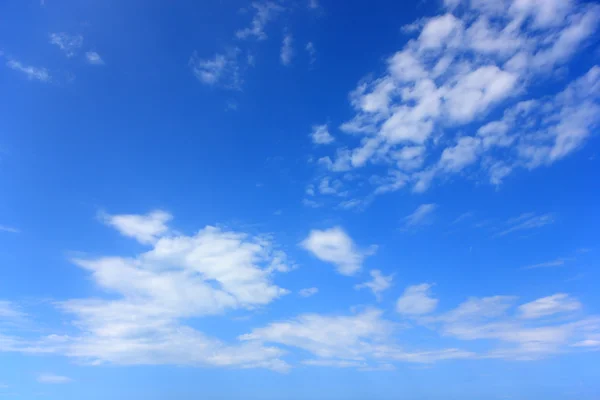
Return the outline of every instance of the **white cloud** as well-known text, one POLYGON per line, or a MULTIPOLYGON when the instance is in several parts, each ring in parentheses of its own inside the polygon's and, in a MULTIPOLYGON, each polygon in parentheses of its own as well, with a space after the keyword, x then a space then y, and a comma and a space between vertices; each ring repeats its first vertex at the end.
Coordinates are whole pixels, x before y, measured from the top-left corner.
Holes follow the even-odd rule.
POLYGON ((320 7, 319 2, 318 0, 308 0, 308 7, 311 9, 318 9, 320 7))
POLYGON ((558 259, 550 261, 534 264, 523 267, 523 269, 536 269, 554 267, 564 266, 566 260, 562 258, 558 259))
POLYGON ((404 218, 404 227, 409 228, 431 223, 431 219, 432 215, 437 208, 437 205, 432 203, 428 204, 423 204, 418 207, 414 212, 404 218))
POLYGON ((314 45, 313 42, 308 42, 305 47, 306 52, 307 51, 309 58, 309 62, 311 65, 315 63, 316 61, 316 50, 314 45))
POLYGON ((0 300, 0 322, 3 320, 15 320, 22 319, 25 315, 15 304, 9 301, 4 300, 0 300))
POLYGON ((540 228, 547 225, 554 223, 555 219, 553 214, 545 214, 539 215, 535 213, 524 213, 517 217, 509 219, 507 222, 508 227, 497 234, 497 236, 504 236, 508 234, 524 230, 528 230, 540 228))
POLYGON ((16 228, 9 226, 4 225, 0 225, 0 231, 4 232, 13 233, 20 233, 20 230, 16 228))
POLYGON ((86 59, 89 64, 96 65, 103 65, 104 63, 103 59, 101 57, 97 52, 93 51, 89 51, 85 53, 85 55, 86 59))
POLYGON ((582 306, 580 302, 563 293, 559 293, 554 295, 538 299, 532 302, 519 306, 519 310, 521 318, 532 319, 548 316, 559 313, 566 313, 580 310, 582 306))
POLYGON ((263 40, 267 38, 265 31, 264 33, 265 26, 284 10, 282 6, 270 1, 258 2, 259 1, 252 3, 252 8, 254 9, 255 13, 251 23, 250 27, 237 31, 236 34, 237 38, 242 39, 246 39, 254 37, 258 40, 263 40))
POLYGON ((394 276, 394 273, 387 276, 383 275, 380 270, 373 270, 369 272, 373 280, 359 284, 355 285, 355 289, 361 289, 365 288, 371 290, 378 300, 381 300, 381 293, 391 287, 394 276))
POLYGON ((37 380, 39 383, 50 384, 63 384, 72 382, 72 379, 68 377, 64 376, 57 375, 49 373, 45 373, 38 376, 37 380))
POLYGON ((293 38, 291 34, 286 34, 283 39, 280 54, 280 59, 282 64, 286 66, 290 65, 294 55, 293 42, 293 38))
POLYGON ((482 171, 493 185, 499 185, 511 174, 520 169, 530 169, 553 163, 580 148, 600 121, 600 67, 593 67, 582 78, 568 82, 564 92, 552 94, 557 71, 566 66, 590 41, 600 24, 600 6, 560 0, 541 2, 536 0, 492 1, 446 1, 451 12, 417 21, 409 26, 419 34, 388 58, 385 73, 361 80, 349 96, 355 114, 340 126, 341 130, 363 138, 355 147, 338 146, 331 155, 320 157, 333 173, 371 166, 375 171, 368 176, 390 176, 390 180, 375 179, 374 195, 410 187, 416 192, 426 191, 435 179, 457 174, 478 178, 482 171), (527 97, 541 85, 545 91, 539 99, 527 97), (488 120, 494 115, 501 115, 500 120, 488 120))
POLYGON ((318 288, 314 287, 310 287, 312 288, 306 288, 302 289, 299 291, 299 295, 303 297, 310 297, 318 293, 318 288))
POLYGON ((158 238, 167 232, 169 228, 166 224, 173 218, 170 214, 161 210, 156 210, 144 215, 128 214, 116 215, 112 215, 100 212, 99 217, 102 222, 117 229, 122 234, 135 239, 144 244, 151 244, 156 242, 158 238))
MULTIPOLYGON (((91 274, 94 284, 111 296, 104 298, 72 299, 56 303, 60 310, 74 318, 71 324, 79 330, 67 335, 49 335, 36 340, 0 336, 0 351, 19 351, 29 353, 53 353, 75 358, 84 363, 96 364, 145 365, 160 364, 259 367, 285 371, 289 366, 280 359, 282 350, 253 343, 226 343, 207 336, 186 324, 188 319, 217 314, 236 309, 254 309, 266 305, 289 292, 271 282, 275 273, 287 271, 286 256, 265 238, 208 226, 189 236, 172 231, 162 235, 162 224, 159 229, 152 229, 149 236, 141 235, 143 239, 152 237, 151 249, 134 257, 122 257, 110 256, 72 260, 75 264, 91 274), (161 237, 152 236, 155 232, 161 232, 161 237)), ((116 222, 108 217, 117 229, 130 226, 122 220, 116 222)), ((144 221, 149 216, 138 216, 135 221, 144 221)), ((3 314, 12 309, 2 305, 3 314)))
POLYGON ((343 275, 353 275, 361 269, 363 260, 368 254, 368 252, 361 251, 343 229, 339 227, 335 227, 327 230, 311 230, 307 238, 301 242, 301 246, 312 253, 316 257, 322 261, 330 263, 335 265, 338 272, 343 275))
POLYGON ((407 287, 401 297, 396 301, 396 309, 398 313, 411 316, 427 314, 433 312, 437 306, 438 300, 431 297, 431 289, 432 285, 426 283, 407 287))
POLYGON ((13 59, 9 59, 6 64, 10 68, 16 71, 18 71, 26 75, 29 80, 37 80, 43 82, 50 82, 51 78, 48 72, 45 68, 41 68, 30 66, 24 65, 20 62, 13 59))
POLYGON ((242 82, 238 58, 239 50, 235 48, 222 53, 217 53, 213 58, 207 59, 201 59, 195 51, 190 58, 189 64, 195 77, 202 83, 211 86, 219 85, 228 89, 240 89, 242 82))
POLYGON ((67 57, 73 57, 76 53, 81 47, 83 43, 83 37, 80 35, 71 35, 64 33, 52 33, 49 35, 50 39, 50 43, 57 46, 64 52, 67 57))
POLYGON ((331 144, 334 140, 333 136, 329 132, 327 124, 321 125, 313 125, 312 130, 311 136, 313 143, 318 144, 331 144))

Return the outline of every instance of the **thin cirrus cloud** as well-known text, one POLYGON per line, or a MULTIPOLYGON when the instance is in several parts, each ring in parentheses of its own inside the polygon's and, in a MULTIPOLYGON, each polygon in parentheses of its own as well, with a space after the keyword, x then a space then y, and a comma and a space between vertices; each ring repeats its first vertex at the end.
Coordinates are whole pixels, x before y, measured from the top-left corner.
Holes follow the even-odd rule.
POLYGON ((30 80, 36 80, 42 82, 51 82, 51 77, 47 69, 42 67, 36 67, 24 64, 17 60, 13 59, 9 59, 6 64, 7 67, 15 71, 19 72, 23 74, 30 80))
POLYGON ((20 233, 20 230, 14 227, 9 226, 5 225, 0 225, 0 231, 4 232, 13 233, 20 233))
POLYGON ((432 222, 433 214, 437 208, 437 205, 432 203, 420 205, 415 211, 404 218, 404 229, 413 228, 419 226, 431 224, 432 222))
POLYGON ((322 261, 335 265, 337 272, 343 275, 350 276, 355 274, 361 269, 364 258, 373 252, 374 247, 367 251, 363 251, 358 248, 350 236, 340 227, 336 227, 324 230, 311 230, 308 237, 301 242, 301 246, 306 250, 310 252, 317 258, 322 261))
POLYGON ((517 217, 512 218, 506 221, 506 227, 495 235, 498 236, 505 236, 516 232, 532 230, 540 228, 551 224, 555 222, 555 217, 553 213, 539 214, 531 212, 529 213, 524 213, 517 217))
POLYGON ((43 373, 45 374, 40 374, 37 378, 38 383, 49 384, 64 384, 72 382, 72 379, 68 377, 54 374, 50 373, 43 373))
POLYGON ((310 297, 318 293, 319 291, 319 289, 315 287, 309 287, 311 288, 306 288, 302 289, 298 292, 301 297, 310 297))
POLYGON ((582 147, 600 119, 600 66, 593 66, 555 92, 539 98, 529 96, 528 88, 553 79, 551 72, 563 67, 578 53, 584 51, 600 21, 600 6, 588 3, 551 1, 547 8, 532 2, 498 2, 495 7, 485 7, 486 2, 455 1, 446 3, 442 14, 413 23, 404 33, 415 36, 387 60, 385 73, 362 80, 349 95, 354 116, 340 125, 340 130, 363 138, 358 146, 340 145, 318 165, 335 174, 364 170, 369 166, 368 181, 374 196, 408 188, 415 192, 424 192, 434 183, 456 175, 474 179, 483 174, 492 185, 499 185, 518 170, 528 170, 553 164, 582 147), (535 23, 522 23, 530 17, 535 23), (496 120, 489 115, 501 115, 496 120))

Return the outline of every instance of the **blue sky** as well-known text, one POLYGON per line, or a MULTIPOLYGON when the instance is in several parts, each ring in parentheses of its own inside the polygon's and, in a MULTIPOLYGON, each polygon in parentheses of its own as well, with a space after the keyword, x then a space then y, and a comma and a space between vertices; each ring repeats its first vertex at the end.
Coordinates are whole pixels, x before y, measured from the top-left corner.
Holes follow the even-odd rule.
POLYGON ((600 6, 591 2, 557 0, 331 1, 176 1, 3 1, 0 11, 0 398, 21 399, 281 399, 597 399, 600 395, 599 199, 598 166, 600 105, 600 6))

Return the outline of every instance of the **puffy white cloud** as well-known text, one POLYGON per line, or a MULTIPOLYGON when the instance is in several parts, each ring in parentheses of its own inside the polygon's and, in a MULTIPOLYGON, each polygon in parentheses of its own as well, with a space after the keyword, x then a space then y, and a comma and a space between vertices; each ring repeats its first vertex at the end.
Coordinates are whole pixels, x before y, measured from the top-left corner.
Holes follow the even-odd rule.
POLYGON ((353 275, 361 269, 363 260, 369 253, 358 249, 351 237, 340 227, 335 227, 324 230, 311 230, 307 238, 301 242, 301 246, 322 261, 330 263, 335 265, 338 272, 343 275, 353 275))
POLYGON ((373 270, 369 272, 373 280, 359 284, 355 285, 355 289, 362 289, 366 288, 371 290, 378 300, 381 300, 381 293, 391 287, 394 276, 394 273, 386 276, 382 274, 380 270, 373 270))
POLYGON ((85 53, 86 60, 89 64, 96 65, 103 65, 104 61, 98 53, 94 51, 89 51, 85 53))
POLYGON ((554 295, 538 299, 532 302, 524 304, 519 307, 520 316, 523 318, 530 319, 543 317, 553 315, 559 313, 566 313, 580 310, 582 306, 580 302, 563 293, 559 293, 554 295))
POLYGON ((384 73, 361 80, 349 96, 355 114, 340 126, 341 130, 361 138, 359 145, 338 147, 332 155, 321 157, 321 163, 334 172, 345 172, 358 168, 372 167, 373 195, 411 187, 414 192, 426 191, 436 178, 461 173, 465 176, 487 174, 491 184, 498 185, 518 169, 530 169, 550 164, 567 156, 582 146, 600 119, 599 67, 593 67, 580 79, 568 82, 563 92, 554 95, 548 88, 540 99, 527 97, 529 87, 552 82, 557 75, 553 73, 567 64, 590 40, 600 24, 600 6, 572 1, 507 0, 503 1, 477 0, 444 2, 450 11, 409 25, 419 34, 388 58, 384 73), (499 120, 488 120, 494 115, 503 115, 499 120))
POLYGON ((313 143, 318 144, 328 144, 333 142, 334 140, 333 136, 329 132, 327 124, 321 125, 316 125, 312 127, 312 131, 311 136, 313 143))
POLYGON ((100 213, 99 218, 106 224, 115 228, 122 234, 135 239, 144 244, 156 243, 157 239, 168 231, 168 227, 166 224, 173 218, 170 214, 161 210, 156 210, 144 215, 131 214, 113 215, 105 213, 100 213))
POLYGON ((410 286, 406 288, 402 296, 396 301, 396 311, 401 314, 411 316, 427 314, 433 312, 437 306, 438 300, 432 297, 431 296, 431 284, 420 284, 418 285, 410 286))
POLYGON ((418 207, 414 212, 404 218, 404 227, 409 228, 431 223, 431 219, 432 215, 437 208, 436 204, 431 203, 429 204, 423 204, 418 207))
POLYGON ((38 376, 37 380, 39 383, 50 384, 63 384, 72 382, 72 379, 68 377, 49 373, 45 373, 38 376))
POLYGON ((6 64, 9 68, 22 73, 30 80, 37 80, 43 82, 49 82, 51 79, 50 75, 47 70, 48 69, 24 65, 21 62, 14 59, 9 59, 6 64))
POLYGON ((60 33, 52 33, 49 35, 51 44, 56 45, 59 49, 63 51, 67 57, 72 57, 81 47, 83 43, 83 37, 80 35, 70 35, 66 33, 62 32, 60 33))
POLYGON ((290 34, 286 34, 283 39, 280 54, 280 59, 282 64, 286 66, 290 65, 294 55, 293 44, 293 36, 290 34))
POLYGON ((306 288, 302 289, 299 291, 299 295, 303 297, 310 297, 318 293, 319 289, 315 287, 309 287, 311 288, 306 288))

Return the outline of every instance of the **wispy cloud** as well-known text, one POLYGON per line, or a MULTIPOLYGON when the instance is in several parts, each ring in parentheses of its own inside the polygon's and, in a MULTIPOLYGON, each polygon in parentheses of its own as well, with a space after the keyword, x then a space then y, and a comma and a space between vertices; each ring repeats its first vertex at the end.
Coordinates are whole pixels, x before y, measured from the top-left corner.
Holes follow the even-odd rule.
POLYGON ((240 90, 242 82, 238 59, 239 49, 235 48, 223 53, 214 54, 214 57, 206 59, 200 58, 197 52, 193 53, 190 59, 189 64, 195 77, 202 83, 210 86, 214 86, 218 85, 228 89, 240 90))
POLYGON ((267 36, 264 30, 266 25, 276 17, 280 13, 285 9, 275 2, 267 1, 258 1, 251 4, 254 11, 254 15, 250 27, 239 30, 236 33, 237 38, 242 39, 254 38, 259 40, 263 40, 267 38, 267 36))
POLYGON ((54 374, 50 373, 45 373, 38 376, 37 380, 39 383, 50 384, 64 384, 72 382, 72 379, 68 377, 54 374))
POLYGON ((6 65, 13 70, 18 71, 24 74, 30 80, 35 80, 43 82, 50 82, 51 78, 48 72, 45 68, 41 68, 30 66, 25 65, 18 61, 13 59, 9 59, 6 65))
POLYGON ((391 287, 394 276, 394 273, 386 276, 379 270, 371 270, 370 273, 372 280, 359 284, 355 285, 355 289, 359 290, 362 289, 367 289, 371 290, 376 297, 380 302, 382 293, 383 292, 391 287))
POLYGON ((312 288, 306 288, 302 289, 298 292, 301 297, 310 297, 318 293, 318 288, 314 287, 310 287, 312 288))
POLYGON ((452 223, 452 225, 460 223, 466 220, 471 219, 475 216, 475 213, 472 211, 468 211, 458 216, 452 223))
POLYGON ((540 215, 535 213, 524 213, 517 217, 511 218, 506 222, 507 228, 496 234, 496 236, 504 236, 508 234, 520 231, 529 230, 540 228, 555 222, 555 218, 553 214, 549 213, 540 215))
POLYGON ((12 233, 20 233, 20 230, 16 228, 4 225, 0 225, 0 231, 12 233))
POLYGON ((63 51, 67 57, 73 57, 76 53, 81 47, 83 43, 83 36, 79 35, 70 35, 66 33, 62 32, 63 33, 51 33, 49 36, 51 44, 56 45, 59 49, 63 51))
POLYGON ((280 59, 282 64, 286 66, 290 65, 292 61, 292 57, 294 56, 293 41, 293 36, 290 34, 286 34, 283 39, 280 54, 280 59))
POLYGON ((311 65, 315 63, 316 61, 316 50, 314 45, 313 42, 308 42, 305 47, 306 52, 307 51, 309 58, 309 62, 311 65))
POLYGON ((335 139, 330 133, 327 124, 320 125, 314 125, 312 128, 311 137, 313 144, 328 144, 332 143, 335 139))
POLYGON ((526 270, 533 269, 535 269, 557 267, 563 266, 568 259, 560 258, 555 260, 529 265, 522 268, 526 270))
POLYGON ((431 203, 429 204, 423 204, 418 207, 414 212, 404 218, 404 228, 411 228, 423 225, 431 224, 432 220, 432 216, 434 212, 437 208, 436 204, 431 203))

